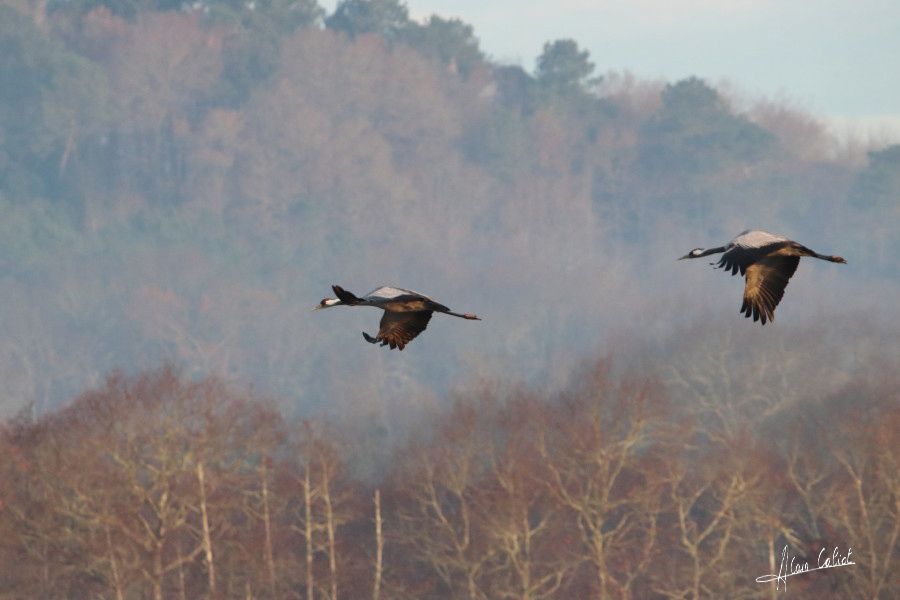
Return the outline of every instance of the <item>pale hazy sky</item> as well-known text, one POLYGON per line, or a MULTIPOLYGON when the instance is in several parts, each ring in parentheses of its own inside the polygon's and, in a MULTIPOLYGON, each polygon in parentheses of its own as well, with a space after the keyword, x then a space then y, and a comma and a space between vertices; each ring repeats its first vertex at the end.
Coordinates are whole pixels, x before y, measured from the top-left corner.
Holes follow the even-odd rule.
MULTIPOLYGON (((824 118, 853 119, 865 123, 884 120, 900 130, 900 0, 407 0, 412 18, 422 19, 431 14, 459 18, 473 26, 484 51, 496 61, 518 64, 531 71, 545 41, 571 37, 590 52, 598 72, 628 70, 640 78, 673 81, 695 74, 715 85, 725 80, 751 98, 779 99, 824 118)), ((337 0, 321 0, 321 4, 331 12, 337 0)))

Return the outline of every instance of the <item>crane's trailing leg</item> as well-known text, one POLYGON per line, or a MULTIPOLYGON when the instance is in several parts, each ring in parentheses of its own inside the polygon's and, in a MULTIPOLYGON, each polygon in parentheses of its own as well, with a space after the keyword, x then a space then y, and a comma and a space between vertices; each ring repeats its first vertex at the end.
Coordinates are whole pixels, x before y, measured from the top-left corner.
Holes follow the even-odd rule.
POLYGON ((448 310, 441 311, 446 314, 465 319, 470 320, 482 320, 475 315, 470 313, 466 313, 462 314, 453 312, 448 310))

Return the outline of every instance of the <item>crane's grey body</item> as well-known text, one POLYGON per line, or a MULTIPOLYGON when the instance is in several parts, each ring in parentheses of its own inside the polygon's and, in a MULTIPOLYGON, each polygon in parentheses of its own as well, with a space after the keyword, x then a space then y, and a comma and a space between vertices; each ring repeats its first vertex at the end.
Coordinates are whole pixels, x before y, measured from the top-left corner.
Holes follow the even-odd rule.
POLYGON ((370 292, 360 299, 364 305, 377 307, 392 312, 414 312, 426 310, 449 310, 426 295, 410 290, 387 286, 382 286, 370 292))
POLYGON ((732 240, 731 244, 736 247, 749 249, 756 248, 760 248, 781 242, 785 242, 789 241, 787 238, 760 230, 745 230, 739 234, 732 240))
POLYGON ((470 320, 480 320, 477 316, 467 313, 462 314, 453 312, 447 307, 420 293, 410 290, 388 286, 379 287, 362 297, 358 297, 336 285, 332 287, 338 299, 324 298, 315 309, 326 308, 342 304, 353 306, 371 306, 384 310, 380 325, 379 333, 374 337, 364 332, 362 337, 371 343, 378 343, 402 350, 414 338, 425 329, 435 311, 470 320))
POLYGON ((746 316, 765 325, 767 321, 774 321, 774 310, 781 300, 789 280, 796 270, 801 257, 807 256, 838 263, 846 263, 845 259, 838 256, 823 255, 787 238, 759 230, 746 230, 724 246, 705 250, 701 248, 694 249, 680 259, 698 258, 722 252, 720 260, 713 265, 730 272, 734 275, 740 272, 746 280, 742 307, 740 311, 746 316))

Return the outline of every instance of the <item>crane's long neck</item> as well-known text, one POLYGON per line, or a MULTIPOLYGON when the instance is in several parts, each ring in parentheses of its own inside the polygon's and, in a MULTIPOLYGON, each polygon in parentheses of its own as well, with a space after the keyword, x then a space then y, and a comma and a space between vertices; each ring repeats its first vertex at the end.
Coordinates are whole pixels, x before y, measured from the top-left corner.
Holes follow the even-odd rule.
POLYGON ((714 254, 725 252, 728 248, 728 245, 719 247, 707 249, 693 257, 698 258, 708 256, 714 254))

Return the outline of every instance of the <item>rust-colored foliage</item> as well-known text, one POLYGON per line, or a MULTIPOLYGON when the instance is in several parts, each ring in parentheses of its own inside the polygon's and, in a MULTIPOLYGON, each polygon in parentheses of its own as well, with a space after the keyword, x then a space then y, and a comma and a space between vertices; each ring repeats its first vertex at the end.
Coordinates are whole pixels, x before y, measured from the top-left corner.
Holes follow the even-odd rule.
POLYGON ((288 424, 265 402, 214 379, 191 381, 170 368, 131 377, 116 374, 66 407, 33 422, 23 416, 3 426, 0 483, 2 590, 18 596, 61 598, 84 593, 120 598, 153 597, 363 598, 373 594, 394 598, 678 598, 763 596, 771 590, 753 579, 777 567, 782 550, 813 562, 822 548, 853 548, 854 566, 790 578, 791 590, 855 598, 890 597, 896 588, 898 469, 897 383, 857 380, 836 396, 795 402, 776 424, 763 423, 734 434, 721 419, 678 404, 660 382, 598 362, 584 368, 558 393, 486 384, 460 396, 389 459, 389 471, 380 481, 359 481, 352 474, 354 445, 338 427, 314 420, 288 424), (829 412, 841 418, 827 429, 804 415, 829 412), (371 498, 377 486, 380 501, 377 514, 371 498))

